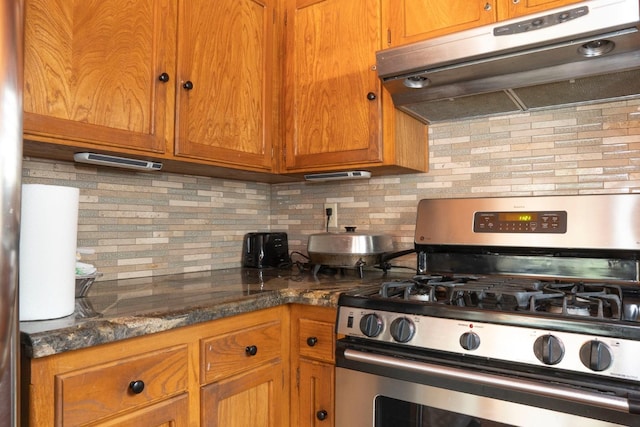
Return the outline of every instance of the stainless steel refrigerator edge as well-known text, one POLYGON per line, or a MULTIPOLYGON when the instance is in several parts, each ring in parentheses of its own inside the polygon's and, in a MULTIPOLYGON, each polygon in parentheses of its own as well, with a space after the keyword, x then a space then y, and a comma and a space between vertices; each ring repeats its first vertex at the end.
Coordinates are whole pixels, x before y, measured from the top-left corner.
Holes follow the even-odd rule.
POLYGON ((3 0, 0 6, 0 196, 2 207, 0 214, 0 401, 0 426, 19 426, 19 367, 18 264, 22 154, 22 87, 23 71, 22 67, 23 47, 23 0, 3 0))

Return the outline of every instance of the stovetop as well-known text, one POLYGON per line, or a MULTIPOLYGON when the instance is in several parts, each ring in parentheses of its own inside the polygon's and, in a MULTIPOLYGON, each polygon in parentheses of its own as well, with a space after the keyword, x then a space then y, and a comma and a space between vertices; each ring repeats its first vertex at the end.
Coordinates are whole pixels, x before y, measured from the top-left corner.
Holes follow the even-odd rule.
POLYGON ((400 280, 383 282, 378 289, 370 289, 360 294, 368 293, 369 298, 381 300, 388 300, 391 305, 398 301, 410 301, 426 304, 462 307, 500 312, 518 312, 536 315, 553 315, 567 317, 590 317, 598 319, 638 321, 638 311, 633 308, 623 309, 624 288, 631 298, 640 292, 632 288, 610 283, 543 280, 508 277, 424 275, 417 275, 411 280, 400 280))
POLYGON ((638 291, 636 287, 610 283, 546 280, 515 277, 424 275, 416 275, 413 279, 384 281, 379 284, 340 295, 337 332, 347 338, 412 349, 417 352, 440 352, 502 360, 523 365, 547 367, 551 369, 634 381, 640 383, 640 373, 633 355, 640 354, 640 320, 638 316, 638 291))
POLYGON ((519 197, 463 199, 422 199, 418 205, 414 243, 417 255, 416 275, 412 280, 389 281, 341 295, 338 302, 337 332, 349 340, 398 348, 405 352, 425 352, 503 361, 525 366, 634 381, 640 385, 640 369, 635 359, 640 351, 640 195, 635 194, 519 197))

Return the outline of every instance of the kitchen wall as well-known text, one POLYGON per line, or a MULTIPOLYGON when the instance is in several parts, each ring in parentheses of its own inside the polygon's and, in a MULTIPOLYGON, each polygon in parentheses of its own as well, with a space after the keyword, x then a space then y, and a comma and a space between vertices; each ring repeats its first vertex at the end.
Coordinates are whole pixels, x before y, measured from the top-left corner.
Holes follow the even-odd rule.
POLYGON ((338 221, 340 225, 355 225, 361 230, 390 233, 395 236, 397 250, 412 247, 416 205, 419 199, 462 197, 640 192, 640 100, 636 100, 458 122, 432 125, 429 130, 430 171, 425 174, 376 178, 366 182, 355 181, 321 185, 299 184, 274 186, 272 190, 272 228, 287 230, 294 248, 304 248, 306 235, 323 230, 323 202, 338 202, 338 221))
MULTIPOLYGON (((97 253, 87 258, 105 274, 104 279, 150 276, 239 266, 242 238, 246 232, 260 230, 287 231, 291 251, 304 253, 307 235, 325 231, 324 202, 338 202, 338 226, 355 225, 362 231, 392 234, 398 250, 412 247, 416 204, 420 198, 640 192, 640 100, 635 100, 435 125, 431 126, 429 139, 430 169, 429 173, 373 178, 369 180, 268 185, 171 174, 146 174, 29 159, 24 164, 24 182, 78 186, 81 192, 78 245, 96 248, 97 253)), ((400 263, 412 265, 413 259, 406 256, 400 263)), ((303 256, 293 253, 294 260, 304 260, 303 256)))
POLYGON ((103 279, 140 277, 235 267, 239 265, 243 235, 248 231, 269 230, 270 185, 161 173, 142 173, 110 168, 97 168, 85 165, 30 159, 25 159, 23 167, 23 182, 80 187, 80 197, 78 235, 78 246, 94 248, 97 254, 84 257, 83 261, 94 264, 104 274, 103 279))

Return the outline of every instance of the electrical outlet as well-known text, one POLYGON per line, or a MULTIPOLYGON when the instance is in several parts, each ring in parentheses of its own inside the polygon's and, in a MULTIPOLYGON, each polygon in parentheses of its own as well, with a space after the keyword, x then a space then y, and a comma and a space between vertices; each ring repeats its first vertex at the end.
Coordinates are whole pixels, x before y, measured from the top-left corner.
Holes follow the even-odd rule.
POLYGON ((337 228, 338 226, 337 215, 337 203, 325 203, 324 206, 324 210, 325 226, 327 220, 326 209, 332 209, 332 214, 329 220, 328 224, 328 228, 337 228))

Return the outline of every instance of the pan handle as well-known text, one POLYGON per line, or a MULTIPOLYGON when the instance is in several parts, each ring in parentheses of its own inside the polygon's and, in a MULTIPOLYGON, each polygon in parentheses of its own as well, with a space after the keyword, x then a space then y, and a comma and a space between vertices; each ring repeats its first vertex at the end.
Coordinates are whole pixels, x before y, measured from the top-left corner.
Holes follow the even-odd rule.
POLYGON ((379 267, 386 273, 392 266, 388 261, 406 255, 410 254, 415 252, 415 248, 411 249, 396 252, 386 253, 381 256, 379 267))

